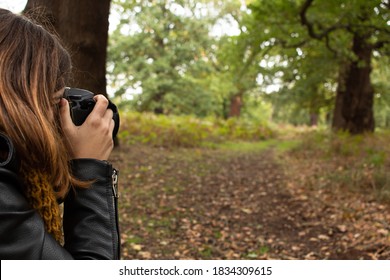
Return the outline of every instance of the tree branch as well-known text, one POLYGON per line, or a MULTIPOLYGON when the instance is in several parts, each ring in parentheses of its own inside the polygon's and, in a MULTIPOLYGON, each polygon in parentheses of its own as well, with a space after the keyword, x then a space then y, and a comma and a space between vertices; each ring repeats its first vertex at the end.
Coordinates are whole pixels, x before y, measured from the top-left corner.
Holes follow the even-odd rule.
POLYGON ((340 53, 330 45, 330 39, 329 37, 330 33, 339 29, 344 29, 348 30, 348 26, 344 26, 339 24, 336 24, 326 29, 321 28, 322 33, 316 33, 314 29, 314 24, 307 19, 307 14, 308 10, 311 6, 313 4, 314 0, 306 0, 302 6, 300 12, 301 25, 306 26, 310 37, 311 37, 317 40, 321 40, 325 39, 325 42, 328 49, 337 56, 340 53))
POLYGON ((390 44, 390 40, 381 40, 383 41, 379 41, 372 45, 372 48, 375 49, 380 49, 386 45, 386 44, 390 44))
POLYGON ((304 45, 309 41, 305 40, 292 44, 290 44, 283 40, 276 40, 275 43, 279 45, 283 48, 299 48, 304 46, 304 45))
POLYGON ((307 27, 309 34, 312 38, 319 39, 323 38, 321 36, 321 35, 316 34, 314 30, 313 24, 308 21, 307 16, 307 11, 314 1, 315 0, 306 0, 304 4, 302 6, 300 13, 301 24, 307 27))
POLYGON ((317 33, 315 32, 313 23, 309 22, 307 18, 307 12, 310 7, 314 1, 315 0, 305 0, 307 1, 303 4, 300 12, 301 24, 307 27, 310 37, 311 37, 315 39, 321 40, 326 37, 332 32, 339 29, 345 29, 348 27, 347 26, 336 24, 326 29, 320 30, 322 31, 321 33, 317 33))

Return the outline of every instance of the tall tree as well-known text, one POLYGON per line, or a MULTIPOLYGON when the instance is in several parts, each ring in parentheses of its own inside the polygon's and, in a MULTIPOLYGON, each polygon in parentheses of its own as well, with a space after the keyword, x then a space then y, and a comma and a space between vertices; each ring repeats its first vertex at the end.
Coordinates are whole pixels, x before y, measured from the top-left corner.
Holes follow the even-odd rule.
POLYGON ((245 99, 248 93, 257 87, 257 76, 262 70, 259 64, 259 52, 253 48, 250 38, 243 39, 243 36, 230 36, 226 35, 219 39, 214 66, 215 68, 213 76, 219 77, 219 90, 225 101, 225 117, 240 117, 242 109, 245 105, 245 99))
POLYGON ((332 45, 332 41, 336 40, 335 36, 344 36, 349 39, 348 55, 342 62, 340 71, 333 124, 333 128, 337 130, 346 130, 354 134, 369 131, 374 131, 375 126, 373 109, 374 95, 374 90, 371 83, 372 59, 373 51, 383 48, 386 44, 390 43, 390 29, 388 25, 389 16, 390 2, 381 0, 371 1, 322 1, 306 0, 303 4, 300 13, 301 23, 306 26, 310 37, 325 42, 329 50, 341 57, 342 53, 332 45), (315 19, 310 13, 312 9, 314 14, 324 13, 328 16, 326 20, 315 19), (331 20, 330 16, 335 16, 335 19, 331 20))
POLYGON ((246 103, 246 99, 250 92, 257 88, 257 78, 259 73, 263 70, 259 65, 260 60, 264 52, 255 46, 259 45, 258 39, 246 34, 247 26, 248 11, 246 7, 246 1, 238 0, 227 0, 221 5, 218 22, 222 23, 219 28, 226 29, 233 27, 236 32, 226 32, 216 40, 214 47, 212 59, 214 72, 211 75, 212 79, 218 82, 218 94, 223 100, 222 104, 225 118, 232 117, 240 117, 243 109, 246 103))
MULTIPOLYGON (((279 120, 299 124, 317 125, 320 120, 329 122, 329 116, 334 106, 334 92, 335 84, 334 80, 337 76, 334 70, 337 66, 337 62, 329 51, 323 45, 316 42, 311 42, 310 50, 306 47, 280 51, 280 66, 271 68, 274 69, 267 74, 280 79, 279 84, 280 90, 276 93, 265 95, 274 105, 274 112, 273 116, 275 121, 279 120)), ((271 62, 271 58, 268 58, 271 62)))
POLYGON ((156 113, 194 114, 201 115, 207 114, 212 108, 214 102, 210 98, 207 90, 202 82, 211 70, 209 60, 209 52, 212 41, 209 32, 213 19, 211 15, 201 13, 205 1, 196 2, 189 0, 172 1, 168 0, 143 0, 141 1, 114 1, 114 10, 120 10, 121 20, 116 29, 110 36, 109 57, 109 75, 117 91, 115 95, 124 97, 131 94, 134 99, 132 103, 139 111, 152 111, 156 113), (137 95, 133 93, 138 91, 143 91, 137 95))
POLYGON ((24 13, 31 13, 38 14, 42 21, 46 26, 52 26, 59 35, 71 54, 74 67, 72 86, 77 87, 85 88, 94 92, 106 94, 106 57, 107 51, 110 4, 110 0, 70 0, 66 1, 58 0, 28 0, 24 13))
MULTIPOLYGON (((355 134, 374 130, 373 103, 374 91, 371 84, 370 76, 372 65, 372 55, 374 51, 388 50, 390 28, 387 23, 389 19, 389 2, 384 0, 374 0, 370 1, 362 0, 347 1, 343 0, 294 0, 284 1, 278 0, 272 1, 256 0, 252 6, 253 17, 263 28, 265 34, 260 35, 271 45, 278 45, 286 48, 299 46, 309 51, 313 40, 320 42, 326 46, 328 51, 333 53, 338 62, 338 86, 334 112, 333 128, 337 130, 345 130, 355 134)), ((313 65, 313 75, 319 65, 313 65)))

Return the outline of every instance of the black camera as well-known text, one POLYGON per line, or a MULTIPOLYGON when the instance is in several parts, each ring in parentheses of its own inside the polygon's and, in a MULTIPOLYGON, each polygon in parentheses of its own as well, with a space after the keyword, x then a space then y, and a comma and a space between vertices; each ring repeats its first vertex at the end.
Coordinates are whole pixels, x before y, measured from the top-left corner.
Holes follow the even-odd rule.
MULTIPOLYGON (((70 111, 72 120, 75 125, 78 126, 82 125, 94 107, 96 102, 93 98, 94 94, 88 90, 76 88, 65 87, 64 98, 67 99, 70 105, 70 111)), ((115 125, 113 132, 113 137, 114 139, 118 131, 120 122, 118 110, 115 104, 109 101, 108 109, 111 109, 113 112, 113 118, 115 125)))

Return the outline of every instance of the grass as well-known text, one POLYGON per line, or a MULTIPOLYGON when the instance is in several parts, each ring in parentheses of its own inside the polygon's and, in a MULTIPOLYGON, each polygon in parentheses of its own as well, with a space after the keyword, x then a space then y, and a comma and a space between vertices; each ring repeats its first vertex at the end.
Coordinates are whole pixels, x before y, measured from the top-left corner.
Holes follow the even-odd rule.
POLYGON ((352 191, 366 193, 374 196, 374 198, 381 201, 390 202, 390 161, 388 156, 390 149, 387 143, 390 136, 388 132, 379 132, 375 134, 371 134, 354 136, 343 133, 335 134, 323 132, 312 132, 304 136, 300 144, 293 148, 289 154, 290 159, 294 161, 303 184, 314 187, 331 188, 343 188, 352 191))
POLYGON ((270 139, 256 142, 248 142, 242 141, 237 142, 228 141, 214 146, 219 149, 235 151, 252 152, 262 151, 268 149, 272 148, 278 153, 283 153, 295 148, 299 144, 299 140, 287 139, 282 140, 280 139, 270 139))

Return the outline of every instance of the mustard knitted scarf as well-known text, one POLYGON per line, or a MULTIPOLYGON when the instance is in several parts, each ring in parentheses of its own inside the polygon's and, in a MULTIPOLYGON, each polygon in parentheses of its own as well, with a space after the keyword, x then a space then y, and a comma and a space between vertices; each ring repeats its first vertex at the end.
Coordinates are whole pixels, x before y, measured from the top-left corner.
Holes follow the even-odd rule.
POLYGON ((47 174, 41 172, 37 170, 24 170, 22 167, 21 174, 26 184, 25 193, 30 204, 39 214, 43 219, 46 231, 50 233, 60 244, 63 240, 62 227, 62 222, 61 213, 53 188, 49 182, 47 174))

